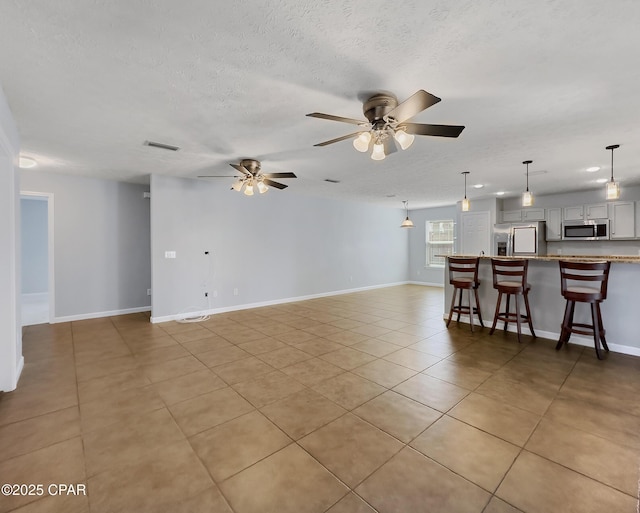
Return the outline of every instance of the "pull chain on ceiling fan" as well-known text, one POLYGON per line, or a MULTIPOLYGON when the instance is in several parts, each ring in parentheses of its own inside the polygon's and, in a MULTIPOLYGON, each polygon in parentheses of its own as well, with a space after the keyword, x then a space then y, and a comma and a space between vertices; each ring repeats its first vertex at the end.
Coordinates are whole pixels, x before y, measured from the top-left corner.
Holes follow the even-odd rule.
POLYGON ((459 136, 465 126, 422 124, 406 122, 411 118, 424 110, 441 101, 441 99, 423 90, 419 90, 402 103, 398 103, 397 98, 391 94, 383 93, 372 95, 363 105, 363 112, 368 121, 315 112, 306 116, 353 124, 363 127, 360 131, 316 144, 315 146, 324 146, 348 139, 355 138, 353 145, 357 151, 366 152, 372 148, 371 159, 376 160, 382 160, 389 154, 397 151, 396 142, 404 150, 410 147, 414 140, 415 135, 449 137, 454 138, 459 136))

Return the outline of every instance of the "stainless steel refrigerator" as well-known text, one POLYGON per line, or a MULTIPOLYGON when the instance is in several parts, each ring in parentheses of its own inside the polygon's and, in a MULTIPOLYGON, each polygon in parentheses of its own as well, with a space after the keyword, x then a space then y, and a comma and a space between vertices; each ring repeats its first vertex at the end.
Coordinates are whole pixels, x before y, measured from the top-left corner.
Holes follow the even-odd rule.
POLYGON ((493 256, 531 256, 546 255, 547 251, 545 232, 546 233, 545 221, 536 221, 538 222, 518 223, 506 223, 494 225, 494 239, 493 256))

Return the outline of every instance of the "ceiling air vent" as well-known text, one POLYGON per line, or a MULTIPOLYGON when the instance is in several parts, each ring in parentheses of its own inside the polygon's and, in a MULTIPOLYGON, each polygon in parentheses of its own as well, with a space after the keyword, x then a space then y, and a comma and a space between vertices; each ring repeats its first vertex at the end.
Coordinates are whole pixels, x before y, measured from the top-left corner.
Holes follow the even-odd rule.
POLYGON ((341 182, 339 180, 331 179, 324 179, 325 182, 336 184, 341 182))
POLYGON ((143 144, 148 146, 171 151, 177 151, 181 148, 179 147, 167 144, 150 141, 145 141, 143 144))

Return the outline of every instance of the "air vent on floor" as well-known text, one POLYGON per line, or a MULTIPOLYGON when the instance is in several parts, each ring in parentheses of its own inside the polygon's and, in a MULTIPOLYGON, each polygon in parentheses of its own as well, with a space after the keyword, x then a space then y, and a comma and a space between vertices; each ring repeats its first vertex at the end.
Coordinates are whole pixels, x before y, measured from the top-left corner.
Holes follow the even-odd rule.
POLYGON ((329 183, 333 183, 336 184, 341 182, 339 180, 329 179, 325 179, 324 181, 329 183))
POLYGON ((145 145, 161 149, 163 149, 171 151, 177 151, 181 148, 179 147, 167 144, 150 141, 145 141, 144 144, 145 145))

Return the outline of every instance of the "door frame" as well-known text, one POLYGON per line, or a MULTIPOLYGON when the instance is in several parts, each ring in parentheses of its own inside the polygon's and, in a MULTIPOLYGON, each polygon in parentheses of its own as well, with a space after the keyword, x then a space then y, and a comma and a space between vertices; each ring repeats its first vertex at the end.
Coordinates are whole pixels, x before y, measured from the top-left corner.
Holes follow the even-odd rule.
POLYGON ((55 323, 55 276, 54 253, 54 193, 30 191, 20 191, 20 199, 38 199, 47 201, 48 242, 48 249, 47 253, 48 265, 48 292, 49 314, 49 324, 55 323))

